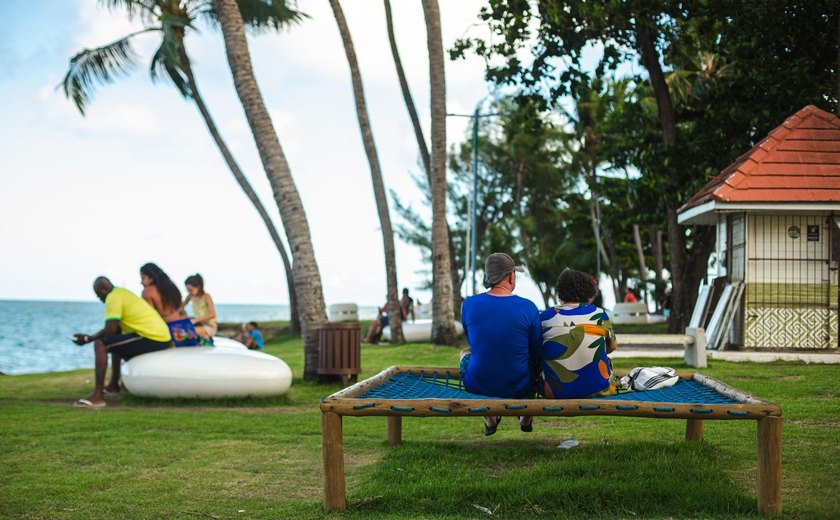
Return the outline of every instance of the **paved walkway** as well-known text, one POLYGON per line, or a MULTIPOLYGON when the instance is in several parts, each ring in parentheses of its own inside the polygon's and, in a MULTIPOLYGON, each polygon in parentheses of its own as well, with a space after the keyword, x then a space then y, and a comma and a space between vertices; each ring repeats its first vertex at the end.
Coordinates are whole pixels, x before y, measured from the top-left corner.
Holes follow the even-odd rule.
MULTIPOLYGON (((675 358, 682 359, 684 354, 684 344, 691 339, 686 335, 666 334, 619 334, 617 338, 620 347, 609 356, 613 358, 645 357, 658 358, 675 358)), ((779 352, 727 351, 707 350, 707 359, 744 362, 802 361, 806 363, 827 364, 840 364, 840 349, 834 349, 825 353, 805 352, 779 352)))

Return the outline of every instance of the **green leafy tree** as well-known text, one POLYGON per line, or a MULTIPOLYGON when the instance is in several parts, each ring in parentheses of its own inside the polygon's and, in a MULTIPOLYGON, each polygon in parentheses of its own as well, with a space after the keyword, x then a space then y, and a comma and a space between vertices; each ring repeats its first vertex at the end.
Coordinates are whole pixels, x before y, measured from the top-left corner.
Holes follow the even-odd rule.
MULTIPOLYGON (((195 30, 194 24, 199 17, 213 21, 215 14, 210 1, 130 0, 108 0, 103 2, 110 9, 123 11, 131 21, 140 20, 145 27, 107 45, 83 50, 71 58, 69 67, 62 84, 65 95, 72 100, 79 111, 84 115, 97 86, 112 83, 138 66, 139 57, 131 46, 134 40, 145 35, 154 35, 160 39, 160 44, 152 58, 149 70, 153 81, 169 80, 181 94, 194 102, 210 134, 232 174, 259 214, 283 262, 289 294, 291 322, 290 331, 295 334, 300 331, 300 322, 290 260, 286 248, 267 211, 227 146, 200 92, 185 45, 186 32, 195 30)), ((287 7, 284 2, 272 2, 265 0, 240 0, 240 8, 249 13, 248 19, 251 26, 258 28, 272 25, 285 26, 300 20, 303 15, 287 7)))
POLYGON ((667 224, 670 270, 673 290, 670 330, 681 331, 688 319, 715 240, 712 226, 679 226, 676 209, 704 183, 710 174, 716 174, 790 114, 808 104, 836 104, 838 3, 824 0, 779 3, 772 9, 763 1, 728 2, 646 0, 595 2, 565 0, 532 4, 524 0, 491 0, 480 14, 495 35, 492 42, 462 40, 452 52, 457 55, 470 49, 490 59, 486 75, 494 82, 519 86, 550 106, 588 80, 623 64, 641 62, 645 74, 639 77, 649 88, 650 97, 639 104, 654 104, 657 140, 628 155, 646 178, 644 187, 660 194, 664 207, 661 217, 667 224), (587 70, 582 62, 585 50, 601 48, 602 58, 596 70, 587 70), (533 62, 522 62, 519 52, 533 48, 533 62))

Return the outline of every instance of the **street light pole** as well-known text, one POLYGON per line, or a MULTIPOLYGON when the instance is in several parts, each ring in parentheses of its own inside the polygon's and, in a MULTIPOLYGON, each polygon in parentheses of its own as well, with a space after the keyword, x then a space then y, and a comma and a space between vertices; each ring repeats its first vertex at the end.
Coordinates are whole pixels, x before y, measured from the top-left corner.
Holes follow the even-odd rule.
POLYGON ((471 247, 471 284, 472 294, 476 293, 475 277, 476 269, 477 245, 477 202, 478 180, 478 132, 479 108, 477 106, 473 116, 473 134, 472 138, 473 158, 472 169, 473 179, 471 207, 470 215, 471 217, 471 236, 472 240, 471 247))
POLYGON ((473 119, 472 146, 473 157, 472 164, 472 191, 471 198, 468 204, 468 211, 469 225, 467 229, 467 237, 468 247, 465 264, 465 278, 470 271, 470 283, 466 288, 466 296, 470 296, 476 292, 476 259, 478 255, 477 226, 477 202, 478 180, 478 125, 480 118, 507 115, 510 113, 493 113, 479 114, 479 107, 477 107, 472 115, 448 113, 447 116, 456 117, 467 117, 473 119))

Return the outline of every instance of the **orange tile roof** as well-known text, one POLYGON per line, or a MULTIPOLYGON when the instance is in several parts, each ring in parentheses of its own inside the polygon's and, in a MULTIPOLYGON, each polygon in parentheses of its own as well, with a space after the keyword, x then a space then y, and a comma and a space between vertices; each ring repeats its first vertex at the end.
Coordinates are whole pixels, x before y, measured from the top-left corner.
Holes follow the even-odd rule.
POLYGON ((764 139, 722 171, 684 204, 677 212, 681 212, 710 201, 731 202, 840 202, 840 118, 809 104, 788 118, 764 139))

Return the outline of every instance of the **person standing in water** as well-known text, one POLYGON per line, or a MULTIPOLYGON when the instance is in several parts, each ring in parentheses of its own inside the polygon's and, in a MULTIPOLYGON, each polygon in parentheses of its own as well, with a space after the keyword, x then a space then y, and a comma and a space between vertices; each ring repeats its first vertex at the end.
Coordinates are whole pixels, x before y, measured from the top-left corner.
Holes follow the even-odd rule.
POLYGON ((218 329, 217 319, 215 307, 212 299, 210 295, 204 291, 204 281, 200 274, 195 274, 190 276, 185 280, 185 284, 188 294, 183 303, 184 307, 191 302, 193 315, 190 319, 194 325, 199 336, 203 338, 212 345, 212 338, 216 333, 218 329))

